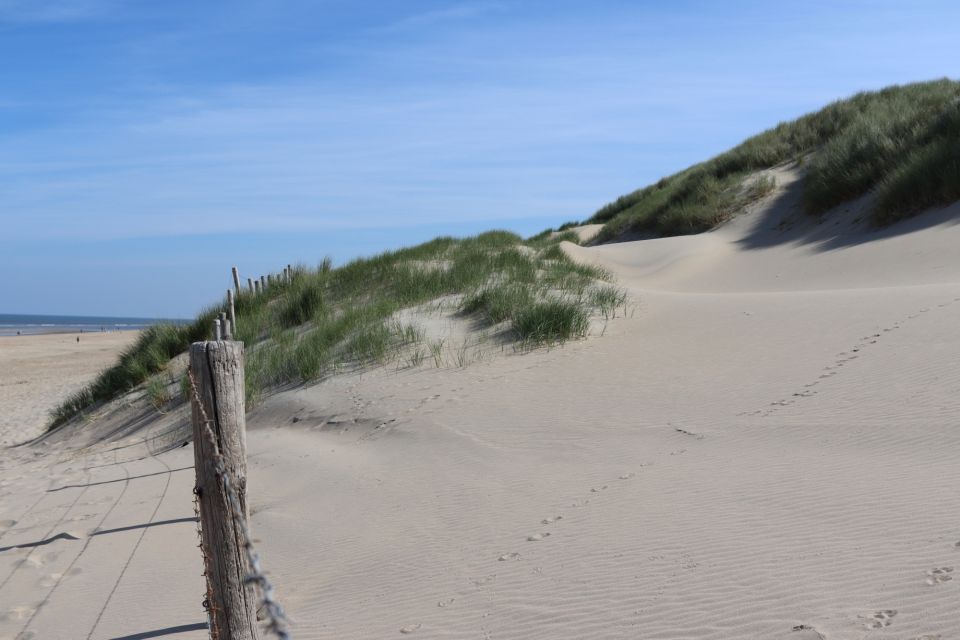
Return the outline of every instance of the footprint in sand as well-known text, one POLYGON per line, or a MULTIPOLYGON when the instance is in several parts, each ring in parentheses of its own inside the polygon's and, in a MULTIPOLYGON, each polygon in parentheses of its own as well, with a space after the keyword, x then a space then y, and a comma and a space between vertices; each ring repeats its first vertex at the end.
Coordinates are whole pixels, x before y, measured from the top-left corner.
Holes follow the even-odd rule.
POLYGON ((7 611, 0 615, 0 620, 9 621, 18 621, 27 619, 33 614, 36 608, 35 607, 21 606, 16 606, 7 610, 7 611))
POLYGON ((399 633, 405 634, 409 634, 413 633, 419 629, 423 626, 419 623, 415 625, 409 625, 401 628, 399 633))
POLYGON ((864 625, 866 629, 878 629, 887 627, 892 624, 892 619, 897 615, 897 611, 892 609, 887 610, 881 610, 874 613, 869 616, 865 616, 866 621, 864 625))
POLYGON ((533 542, 537 541, 541 541, 550 536, 551 535, 548 531, 543 533, 538 533, 527 536, 527 541, 533 542))
POLYGON ((437 606, 440 608, 444 608, 454 603, 455 599, 453 598, 449 598, 448 600, 438 601, 437 606))
POLYGON ((628 472, 630 473, 621 474, 619 477, 620 480, 627 480, 632 478, 636 476, 636 473, 632 472, 628 472))
POLYGON ((498 561, 504 561, 517 560, 520 558, 520 554, 516 552, 511 552, 502 555, 498 557, 498 561))
POLYGON ((563 515, 557 515, 557 516, 545 518, 541 520, 541 524, 547 525, 563 519, 563 515))
POLYGON ((934 586, 953 579, 952 575, 953 567, 939 567, 931 570, 926 573, 926 584, 930 586, 934 586))
POLYGON ((941 640, 942 638, 941 634, 925 634, 923 635, 914 637, 909 640, 941 640))
POLYGON ((44 576, 38 583, 40 587, 46 588, 53 587, 63 576, 63 574, 57 573, 53 573, 46 576, 44 576))
POLYGON ((595 487, 591 488, 591 493, 597 493, 601 491, 608 489, 608 485, 603 485, 599 487, 595 487))
POLYGON ((778 640, 782 639, 797 640, 825 640, 825 637, 812 626, 804 624, 793 626, 789 634, 776 637, 778 640))

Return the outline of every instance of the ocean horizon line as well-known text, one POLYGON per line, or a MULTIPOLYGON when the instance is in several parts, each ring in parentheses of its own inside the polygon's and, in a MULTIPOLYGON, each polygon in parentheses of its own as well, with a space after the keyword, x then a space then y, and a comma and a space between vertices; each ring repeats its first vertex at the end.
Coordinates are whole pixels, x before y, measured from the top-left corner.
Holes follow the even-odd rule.
POLYGON ((159 318, 124 316, 62 315, 46 314, 0 314, 0 336, 33 335, 59 333, 92 333, 112 331, 132 331, 141 330, 153 325, 164 323, 185 324, 192 320, 179 318, 159 318))

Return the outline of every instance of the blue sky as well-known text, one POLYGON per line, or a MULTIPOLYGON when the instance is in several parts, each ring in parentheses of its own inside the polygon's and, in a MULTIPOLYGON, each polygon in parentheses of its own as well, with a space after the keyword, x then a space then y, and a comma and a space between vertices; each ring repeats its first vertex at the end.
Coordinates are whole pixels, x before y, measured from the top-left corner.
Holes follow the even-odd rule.
POLYGON ((247 276, 278 270, 288 263, 316 264, 327 253, 340 261, 445 235, 505 227, 526 235, 591 213, 610 199, 729 148, 751 134, 863 89, 958 74, 960 3, 925 0, 906 2, 584 2, 237 0, 222 2, 87 0, 0 0, 0 312, 189 316, 224 293, 233 263, 247 276))

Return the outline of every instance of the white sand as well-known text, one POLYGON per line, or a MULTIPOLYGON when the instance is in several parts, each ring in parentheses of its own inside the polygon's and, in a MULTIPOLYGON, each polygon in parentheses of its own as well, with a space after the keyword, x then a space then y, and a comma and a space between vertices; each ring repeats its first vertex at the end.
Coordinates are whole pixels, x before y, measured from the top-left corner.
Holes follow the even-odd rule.
POLYGON ((49 422, 49 412, 64 399, 93 380, 100 371, 114 363, 118 353, 136 339, 138 332, 94 333, 82 334, 78 344, 76 334, 55 334, 0 337, 0 414, 0 446, 7 446, 26 441, 42 433, 49 422))
MULTIPOLYGON (((603 336, 532 354, 491 359, 462 368, 375 371, 273 396, 248 416, 253 525, 265 562, 295 623, 295 638, 625 638, 944 639, 958 637, 956 564, 958 560, 960 359, 960 210, 926 214, 891 233, 865 233, 851 215, 830 230, 793 217, 791 175, 782 171, 778 192, 754 212, 711 234, 567 250, 614 269, 637 302, 632 315, 609 322, 603 336)), ((180 413, 153 419, 135 403, 127 409, 118 404, 101 422, 4 457, 0 494, 1 548, 72 534, 41 546, 0 551, 0 637, 66 638, 205 637, 201 571, 191 500, 191 449, 178 447, 186 428, 180 413), (87 537, 93 529, 122 530, 87 537)))

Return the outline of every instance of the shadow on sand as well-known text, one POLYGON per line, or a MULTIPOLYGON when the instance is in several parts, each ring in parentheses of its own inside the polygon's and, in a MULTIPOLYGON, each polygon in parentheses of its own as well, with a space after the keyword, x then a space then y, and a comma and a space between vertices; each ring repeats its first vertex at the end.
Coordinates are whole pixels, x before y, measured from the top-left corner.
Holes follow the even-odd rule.
POLYGON ((207 622, 173 626, 165 628, 131 634, 112 638, 111 640, 144 640, 183 633, 191 631, 206 630, 208 626, 207 622))
POLYGON ((911 233, 942 225, 955 225, 960 223, 960 202, 938 209, 933 209, 885 227, 877 227, 872 220, 873 196, 869 194, 841 205, 819 216, 815 216, 805 212, 802 203, 804 180, 798 179, 787 184, 771 199, 763 202, 761 212, 745 231, 744 236, 736 242, 743 250, 763 249, 786 244, 805 246, 816 251, 831 251, 911 233))

